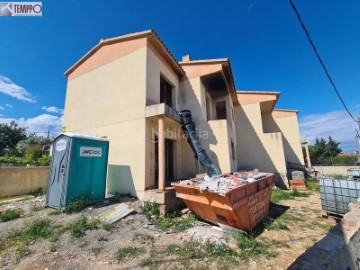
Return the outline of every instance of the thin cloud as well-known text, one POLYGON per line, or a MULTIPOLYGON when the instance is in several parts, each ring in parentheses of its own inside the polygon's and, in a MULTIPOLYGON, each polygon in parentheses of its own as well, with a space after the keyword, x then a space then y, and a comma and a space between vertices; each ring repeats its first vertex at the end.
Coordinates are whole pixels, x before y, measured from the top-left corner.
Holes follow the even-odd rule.
POLYGON ((43 106, 42 109, 49 113, 53 113, 62 114, 64 113, 64 110, 56 107, 57 106, 43 106))
POLYGON ((317 137, 318 138, 324 138, 326 139, 330 136, 335 140, 340 142, 340 147, 345 151, 355 151, 357 147, 355 139, 355 129, 358 128, 357 124, 350 118, 346 111, 334 111, 326 113, 310 115, 303 117, 299 119, 299 124, 301 136, 307 138, 310 144, 314 144, 317 137))
POLYGON ((0 110, 4 110, 6 109, 2 106, 0 106, 0 110))
POLYGON ((58 116, 47 114, 42 114, 32 118, 21 118, 17 119, 11 118, 0 118, 0 123, 8 124, 12 121, 14 121, 19 124, 20 127, 25 127, 27 128, 26 132, 29 134, 34 133, 36 133, 40 135, 45 133, 50 130, 54 133, 60 133, 62 125, 63 116, 58 116))
POLYGON ((13 108, 13 105, 9 104, 5 104, 5 106, 9 108, 13 108))
POLYGON ((35 103, 36 101, 35 97, 34 97, 24 88, 16 84, 10 79, 4 76, 0 75, 0 93, 13 97, 19 100, 31 103, 35 103))

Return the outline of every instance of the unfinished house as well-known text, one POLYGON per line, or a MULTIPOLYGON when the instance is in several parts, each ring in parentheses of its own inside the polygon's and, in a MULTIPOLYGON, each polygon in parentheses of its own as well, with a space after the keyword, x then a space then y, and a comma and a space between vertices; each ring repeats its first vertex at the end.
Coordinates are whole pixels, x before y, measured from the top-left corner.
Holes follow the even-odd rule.
MULTIPOLYGON (((276 101, 269 105, 263 100, 252 103, 242 100, 242 94, 236 92, 229 59, 192 61, 188 55, 180 63, 175 59, 154 31, 151 30, 101 41, 69 69, 65 74, 68 79, 63 126, 64 131, 104 137, 110 141, 107 186, 107 192, 130 193, 142 199, 155 191, 166 191, 172 181, 189 178, 204 172, 182 132, 178 111, 190 109, 197 129, 197 134, 210 159, 215 162, 224 173, 247 167, 256 168, 264 171, 285 173, 285 159, 294 157, 295 148, 299 147, 301 153, 300 140, 287 128, 298 130, 296 113, 273 110, 276 101), (260 143, 264 144, 265 152, 260 151, 257 155, 251 152, 251 145, 256 152, 260 143), (277 147, 271 148, 271 136, 278 136, 277 147), (251 139, 252 133, 260 136, 262 140, 251 139), (272 166, 264 165, 269 163, 269 159, 276 164, 272 166), (258 159, 265 153, 262 164, 258 159)), ((287 182, 285 175, 282 182, 287 182)))
POLYGON ((238 91, 237 94, 239 105, 235 107, 235 114, 237 143, 237 167, 240 169, 254 168, 255 167, 261 170, 275 173, 276 184, 281 187, 288 187, 288 182, 286 178, 287 172, 287 163, 304 164, 297 118, 298 111, 274 109, 277 102, 280 96, 279 92, 238 91))

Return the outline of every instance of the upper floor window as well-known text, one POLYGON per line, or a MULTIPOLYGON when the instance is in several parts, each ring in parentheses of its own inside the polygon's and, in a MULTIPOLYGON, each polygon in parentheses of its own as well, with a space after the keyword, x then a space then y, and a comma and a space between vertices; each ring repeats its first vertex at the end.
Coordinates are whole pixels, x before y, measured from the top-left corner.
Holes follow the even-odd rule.
POLYGON ((219 102, 216 102, 216 115, 218 120, 223 119, 227 119, 226 102, 227 101, 223 101, 219 102))
POLYGON ((172 85, 165 80, 161 75, 160 77, 160 103, 164 103, 170 107, 173 107, 172 96, 173 89, 172 85))

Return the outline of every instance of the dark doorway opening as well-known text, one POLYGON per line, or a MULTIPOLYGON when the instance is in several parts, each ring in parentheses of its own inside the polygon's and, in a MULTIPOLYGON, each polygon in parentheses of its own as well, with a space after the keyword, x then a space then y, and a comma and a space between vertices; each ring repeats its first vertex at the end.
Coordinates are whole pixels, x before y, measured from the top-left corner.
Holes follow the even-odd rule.
MULTIPOLYGON (((166 186, 170 186, 171 182, 174 181, 174 141, 169 139, 165 139, 165 180, 166 186)), ((158 137, 156 137, 155 140, 155 159, 154 157, 155 165, 154 173, 155 177, 155 186, 158 187, 159 181, 159 164, 158 159, 159 161, 158 144, 158 137)))
POLYGON ((217 102, 216 105, 216 112, 217 118, 218 120, 223 119, 227 119, 226 102, 224 101, 220 101, 222 102, 217 102))

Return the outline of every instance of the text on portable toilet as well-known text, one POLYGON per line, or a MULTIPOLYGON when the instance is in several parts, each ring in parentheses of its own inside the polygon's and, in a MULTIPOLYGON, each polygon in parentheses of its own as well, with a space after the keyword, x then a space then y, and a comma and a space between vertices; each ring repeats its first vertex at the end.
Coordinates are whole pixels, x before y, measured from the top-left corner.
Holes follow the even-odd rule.
POLYGON ((91 147, 85 147, 81 146, 80 149, 80 156, 83 157, 102 157, 102 150, 101 148, 91 147))

